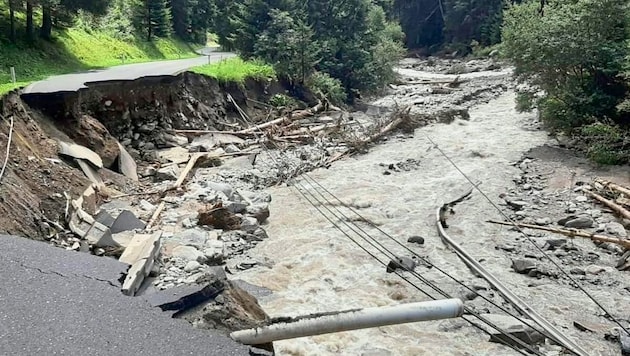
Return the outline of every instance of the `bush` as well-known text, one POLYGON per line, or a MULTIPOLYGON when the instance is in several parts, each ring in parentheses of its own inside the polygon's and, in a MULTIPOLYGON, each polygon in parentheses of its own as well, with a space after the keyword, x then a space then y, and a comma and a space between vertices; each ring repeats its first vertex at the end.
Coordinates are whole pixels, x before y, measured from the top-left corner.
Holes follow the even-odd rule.
POLYGON ((584 143, 588 157, 597 163, 609 165, 618 164, 622 164, 630 162, 630 134, 617 126, 609 124, 599 123, 596 123, 582 127, 579 131, 580 141, 584 143))
POLYGON ((327 98, 331 103, 336 104, 343 103, 347 98, 344 88, 340 80, 333 78, 326 73, 320 72, 316 72, 308 79, 307 84, 310 89, 316 94, 327 98))
POLYGON ((544 16, 539 15, 539 2, 532 1, 511 7, 506 13, 503 31, 503 48, 505 55, 515 63, 515 75, 520 82, 529 82, 532 86, 531 94, 521 96, 521 101, 532 100, 528 103, 522 102, 521 107, 539 107, 543 119, 550 125, 565 130, 592 123, 594 118, 608 118, 619 121, 617 105, 622 101, 627 91, 620 74, 625 62, 627 33, 626 0, 558 0, 545 5, 544 16), (544 94, 540 96, 530 95, 541 90, 544 94))
POLYGON ((285 108, 294 106, 296 103, 295 99, 283 94, 274 94, 269 100, 269 105, 273 106, 275 108, 285 108))
POLYGON ((273 67, 259 60, 244 61, 243 59, 237 57, 235 58, 231 58, 223 61, 195 67, 190 70, 192 72, 212 77, 223 82, 233 82, 242 83, 247 79, 251 79, 266 80, 275 78, 275 72, 273 67))

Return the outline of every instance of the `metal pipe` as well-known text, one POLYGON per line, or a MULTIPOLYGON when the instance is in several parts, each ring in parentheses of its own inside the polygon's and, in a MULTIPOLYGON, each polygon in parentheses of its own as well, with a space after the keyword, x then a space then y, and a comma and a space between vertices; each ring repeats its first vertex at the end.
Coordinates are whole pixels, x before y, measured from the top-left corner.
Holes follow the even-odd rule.
POLYGON ((246 345, 258 345, 280 340, 353 330, 422 321, 436 320, 460 317, 463 313, 464 307, 461 299, 447 299, 433 301, 413 303, 384 307, 370 308, 317 316, 298 317, 293 321, 273 324, 253 329, 243 330, 231 333, 231 338, 246 345))
POLYGON ((443 225, 442 216, 442 211, 462 200, 460 199, 445 204, 436 210, 437 226, 438 232, 442 240, 448 247, 452 248, 459 257, 471 268, 488 282, 492 286, 521 313, 537 323, 558 343, 570 350, 575 354, 581 356, 587 356, 590 354, 572 340, 566 336, 552 324, 534 310, 520 298, 509 288, 502 284, 495 276, 490 273, 460 245, 447 234, 443 225))

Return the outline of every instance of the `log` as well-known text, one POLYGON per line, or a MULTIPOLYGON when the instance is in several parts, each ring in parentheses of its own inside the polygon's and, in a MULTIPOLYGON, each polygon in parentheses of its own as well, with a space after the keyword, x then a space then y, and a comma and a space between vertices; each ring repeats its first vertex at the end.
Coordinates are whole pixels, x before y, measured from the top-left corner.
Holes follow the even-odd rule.
POLYGON ((260 124, 237 132, 237 134, 249 134, 261 131, 271 126, 302 119, 306 117, 310 116, 324 109, 324 105, 321 101, 316 105, 310 109, 294 112, 288 116, 284 116, 277 119, 260 124))
POLYGON ((630 211, 627 210, 621 206, 605 198, 600 195, 587 190, 581 190, 586 194, 610 208, 616 212, 620 215, 627 219, 630 219, 630 211))
POLYGON ((519 223, 506 222, 489 220, 488 223, 509 226, 515 226, 521 228, 525 228, 538 230, 561 234, 571 238, 576 237, 588 238, 596 242, 608 242, 616 244, 626 248, 630 248, 630 240, 614 237, 589 233, 581 230, 569 228, 565 229, 519 223))
POLYGON ((151 218, 146 226, 144 230, 147 231, 149 231, 153 225, 154 225, 158 218, 161 213, 165 207, 165 201, 162 201, 156 209, 153 214, 151 218))
POLYGON ((206 130, 173 130, 173 132, 180 134, 190 135, 193 136, 209 134, 224 134, 239 135, 239 133, 235 131, 228 131, 206 130))
POLYGON ((620 193, 625 195, 630 198, 630 188, 627 188, 619 185, 615 183, 611 182, 601 179, 596 179, 595 182, 601 184, 606 188, 609 188, 620 193))

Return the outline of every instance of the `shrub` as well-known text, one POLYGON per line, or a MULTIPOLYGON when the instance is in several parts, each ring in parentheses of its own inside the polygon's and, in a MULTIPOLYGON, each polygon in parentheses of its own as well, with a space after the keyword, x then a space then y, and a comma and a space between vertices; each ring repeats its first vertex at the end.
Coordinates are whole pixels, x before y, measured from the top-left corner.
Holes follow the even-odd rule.
POLYGON ((333 78, 326 73, 321 72, 317 72, 310 76, 307 82, 308 87, 315 93, 328 99, 331 103, 336 104, 343 103, 347 97, 343 86, 340 80, 333 78))

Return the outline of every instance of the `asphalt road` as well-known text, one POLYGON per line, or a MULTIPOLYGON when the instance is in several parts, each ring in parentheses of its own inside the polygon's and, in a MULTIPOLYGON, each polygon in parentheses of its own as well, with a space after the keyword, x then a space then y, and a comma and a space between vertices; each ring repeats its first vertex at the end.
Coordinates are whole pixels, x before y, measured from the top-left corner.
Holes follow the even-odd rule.
POLYGON ((142 297, 127 297, 121 293, 118 279, 128 266, 114 259, 60 249, 41 242, 32 241, 24 238, 0 235, 0 340, 0 355, 218 355, 224 356, 249 354, 249 349, 214 331, 196 329, 183 320, 171 318, 168 314, 150 306, 142 297))
POLYGON ((73 92, 86 87, 84 83, 114 80, 132 80, 148 76, 152 76, 173 75, 186 70, 192 67, 219 61, 236 55, 228 52, 221 52, 201 51, 207 55, 194 58, 187 59, 152 62, 122 65, 104 69, 87 71, 79 73, 53 76, 45 80, 33 83, 22 91, 26 94, 64 92, 73 92))

